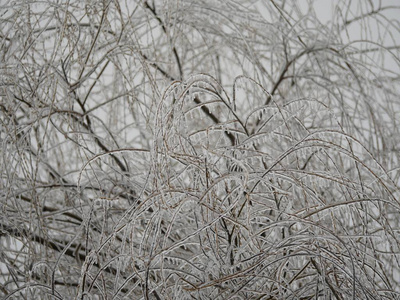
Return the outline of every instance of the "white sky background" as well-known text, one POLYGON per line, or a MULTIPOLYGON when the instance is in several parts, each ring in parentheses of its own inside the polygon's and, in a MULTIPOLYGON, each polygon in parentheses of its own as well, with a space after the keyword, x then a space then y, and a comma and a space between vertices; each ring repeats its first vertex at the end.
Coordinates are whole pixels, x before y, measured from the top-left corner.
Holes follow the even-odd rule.
MULTIPOLYGON (((380 7, 395 6, 400 6, 400 0, 353 0, 351 3, 350 16, 354 18, 368 11, 371 11, 371 2, 376 10, 380 7)), ((331 20, 334 13, 335 4, 342 1, 336 0, 316 0, 314 3, 314 8, 319 19, 323 23, 327 23, 331 20)), ((374 24, 368 23, 372 40, 377 41, 383 38, 383 46, 393 46, 392 37, 398 42, 400 39, 400 35, 399 31, 390 30, 393 36, 386 35, 384 36, 376 30, 376 27, 370 25, 374 24)), ((380 13, 392 21, 393 27, 400 26, 400 9, 390 8, 380 13)), ((352 24, 349 28, 348 34, 350 35, 350 40, 356 40, 361 39, 363 34, 361 26, 364 24, 361 20, 352 24)), ((400 69, 399 62, 396 63, 393 57, 386 56, 385 67, 399 75, 400 69)), ((305 3, 307 8, 307 0, 299 0, 299 3, 305 3)), ((375 16, 370 16, 371 20, 375 18, 375 16)), ((344 33, 342 37, 346 38, 344 33)))
MULTIPOLYGON (((381 7, 394 6, 389 9, 384 10, 380 12, 380 16, 373 15, 368 18, 367 23, 363 19, 353 23, 349 26, 347 32, 343 32, 342 37, 344 42, 365 39, 375 41, 381 45, 390 47, 396 44, 392 41, 395 40, 397 45, 400 40, 400 35, 399 30, 393 30, 400 27, 400 8, 394 8, 400 6, 400 0, 352 0, 348 11, 342 13, 348 13, 347 18, 348 20, 370 12, 372 3, 375 10, 381 7), (392 22, 392 28, 388 28, 387 32, 379 32, 374 24, 375 20, 382 20, 382 15, 392 22)), ((297 9, 305 16, 311 4, 312 5, 318 18, 322 24, 329 26, 335 14, 335 8, 338 4, 343 7, 344 0, 297 0, 298 5, 297 9)), ((395 73, 396 77, 400 72, 400 61, 388 55, 386 55, 385 68, 395 73)), ((258 10, 265 19, 268 19, 267 15, 266 8, 263 4, 264 0, 259 0, 256 5, 258 10)), ((355 47, 359 46, 365 48, 365 44, 351 44, 355 47)), ((297 16, 293 16, 295 20, 297 16)))

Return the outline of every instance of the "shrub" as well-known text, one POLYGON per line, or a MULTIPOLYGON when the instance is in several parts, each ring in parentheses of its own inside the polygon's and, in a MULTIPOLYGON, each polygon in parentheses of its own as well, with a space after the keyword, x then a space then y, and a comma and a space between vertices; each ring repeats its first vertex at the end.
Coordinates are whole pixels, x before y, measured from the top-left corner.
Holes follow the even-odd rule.
POLYGON ((1 163, 0 280, 2 297, 9 299, 21 297, 39 299, 320 299, 398 299, 400 290, 399 223, 400 93, 399 20, 391 17, 400 7, 367 1, 333 1, 331 17, 321 21, 321 11, 313 1, 184 1, 49 1, 2 1, 1 14, 1 163))

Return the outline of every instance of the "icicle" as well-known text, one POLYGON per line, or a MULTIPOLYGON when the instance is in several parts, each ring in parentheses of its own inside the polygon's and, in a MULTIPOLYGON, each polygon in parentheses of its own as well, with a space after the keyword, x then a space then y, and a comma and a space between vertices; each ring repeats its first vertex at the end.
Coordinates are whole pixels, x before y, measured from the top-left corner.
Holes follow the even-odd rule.
POLYGON ((307 148, 302 148, 301 153, 302 151, 302 159, 305 159, 305 161, 308 157, 308 153, 307 148))
POLYGON ((193 96, 193 92, 191 88, 189 89, 187 94, 190 102, 193 101, 194 97, 193 96))
POLYGON ((203 89, 206 89, 207 88, 207 84, 203 81, 207 81, 207 78, 203 75, 201 75, 201 80, 203 80, 199 82, 199 87, 203 89))
POLYGON ((309 147, 305 147, 307 148, 304 148, 304 158, 307 159, 311 156, 314 151, 313 148, 309 147))
POLYGON ((305 147, 306 153, 305 159, 306 158, 308 158, 314 154, 315 149, 312 147, 307 147, 306 149, 305 147))
POLYGON ((174 99, 178 99, 179 92, 178 88, 174 88, 173 91, 173 97, 174 99))
POLYGON ((263 139, 263 143, 265 144, 269 144, 270 140, 269 142, 269 135, 264 135, 263 139))

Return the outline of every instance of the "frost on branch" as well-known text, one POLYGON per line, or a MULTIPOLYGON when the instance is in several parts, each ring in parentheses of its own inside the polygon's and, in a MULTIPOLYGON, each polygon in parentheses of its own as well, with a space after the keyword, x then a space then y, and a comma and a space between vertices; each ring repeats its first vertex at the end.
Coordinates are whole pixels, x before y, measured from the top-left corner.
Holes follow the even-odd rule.
POLYGON ((5 1, 0 7, 0 132, 1 149, 0 172, 0 288, 1 298, 72 299, 397 299, 400 291, 399 228, 399 113, 400 109, 398 25, 386 14, 398 8, 375 5, 371 2, 335 1, 331 19, 323 22, 320 18, 317 2, 309 1, 240 1, 79 1, 72 0, 66 3, 50 1, 5 1))
MULTIPOLYGON (((154 168, 159 176, 154 181, 160 194, 158 202, 164 213, 163 221, 184 237, 178 242, 168 240, 160 233, 163 242, 158 256, 154 256, 154 266, 163 265, 162 258, 170 256, 186 256, 200 268, 189 267, 184 263, 178 265, 197 274, 193 281, 187 278, 182 288, 182 295, 197 291, 211 295, 238 293, 254 280, 252 286, 259 291, 279 281, 285 288, 277 286, 270 294, 290 295, 289 287, 299 292, 312 282, 302 278, 315 272, 324 277, 324 284, 335 293, 338 285, 345 296, 374 290, 372 278, 384 270, 371 267, 376 261, 367 254, 378 250, 382 254, 393 246, 395 232, 389 233, 381 218, 390 212, 398 210, 399 204, 393 189, 395 184, 365 146, 344 131, 333 110, 316 99, 300 99, 289 101, 284 105, 274 103, 256 108, 245 115, 246 127, 234 107, 239 100, 218 92, 211 77, 200 75, 170 87, 160 102, 156 127, 162 138, 156 137, 154 149, 154 168), (358 246, 367 232, 376 231, 379 227, 389 235, 375 235, 369 242, 371 246, 358 246), (216 124, 207 115, 200 117, 202 107, 206 107, 220 122, 216 124), (192 102, 194 90, 204 97, 201 103, 192 102), (201 262, 212 260, 213 270, 201 262), (184 243, 188 252, 181 253, 184 243), (178 226, 180 219, 187 227, 178 226), (319 128, 313 128, 313 124, 318 121, 319 128), (304 276, 298 278, 299 269, 304 276)), ((396 263, 388 256, 392 266, 396 263)))

